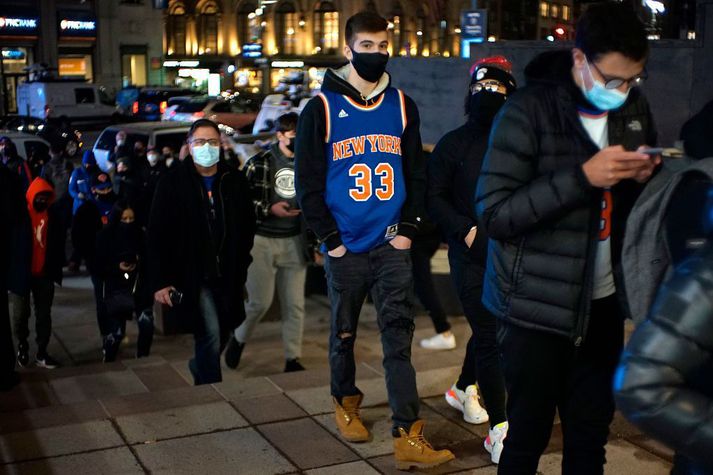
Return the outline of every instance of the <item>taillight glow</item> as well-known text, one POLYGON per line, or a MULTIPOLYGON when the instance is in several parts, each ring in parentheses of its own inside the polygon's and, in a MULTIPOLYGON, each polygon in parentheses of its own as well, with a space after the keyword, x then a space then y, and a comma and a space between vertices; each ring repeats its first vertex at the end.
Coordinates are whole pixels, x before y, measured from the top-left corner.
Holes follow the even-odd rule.
POLYGON ((201 118, 206 114, 202 111, 198 111, 193 114, 193 117, 197 118, 201 118))
POLYGON ((132 106, 132 113, 134 114, 138 114, 139 109, 139 105, 138 101, 135 101, 132 106))
POLYGON ((162 101, 160 104, 160 113, 164 113, 167 107, 167 101, 162 101))

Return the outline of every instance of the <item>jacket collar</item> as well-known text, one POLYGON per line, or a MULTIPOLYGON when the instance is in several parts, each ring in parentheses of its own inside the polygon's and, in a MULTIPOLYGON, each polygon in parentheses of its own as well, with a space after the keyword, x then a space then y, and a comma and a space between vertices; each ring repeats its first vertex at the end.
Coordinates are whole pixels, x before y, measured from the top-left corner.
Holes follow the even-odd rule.
POLYGON ((390 86, 390 76, 386 71, 379 80, 375 89, 365 98, 361 94, 358 90, 347 81, 347 78, 351 67, 349 63, 337 69, 328 69, 323 82, 322 89, 328 90, 340 94, 347 96, 362 105, 370 105, 375 102, 378 97, 390 86))

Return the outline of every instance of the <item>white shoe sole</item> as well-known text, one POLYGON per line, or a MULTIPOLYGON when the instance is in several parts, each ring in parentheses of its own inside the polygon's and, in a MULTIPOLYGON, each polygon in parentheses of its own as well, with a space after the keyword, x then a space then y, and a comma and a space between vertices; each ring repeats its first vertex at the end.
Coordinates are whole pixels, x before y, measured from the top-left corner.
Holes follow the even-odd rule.
POLYGON ((423 339, 420 342, 420 347, 425 349, 437 351, 440 350, 452 350, 456 348, 457 346, 456 344, 447 346, 432 346, 426 343, 425 344, 423 339))
POLYGON ((489 416, 485 410, 483 410, 481 414, 482 415, 476 416, 478 417, 471 418, 467 416, 466 412, 463 413, 463 418, 465 422, 472 424, 477 425, 485 423, 489 421, 489 416))

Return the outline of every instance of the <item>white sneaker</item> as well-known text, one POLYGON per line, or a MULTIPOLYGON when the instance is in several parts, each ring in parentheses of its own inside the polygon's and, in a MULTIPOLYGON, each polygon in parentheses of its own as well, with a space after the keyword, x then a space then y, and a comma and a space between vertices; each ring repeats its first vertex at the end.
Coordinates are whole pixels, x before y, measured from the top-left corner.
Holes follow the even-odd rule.
POLYGON ((423 348, 433 350, 450 350, 456 348, 456 343, 454 335, 450 332, 443 332, 445 333, 440 333, 430 338, 422 339, 420 342, 420 346, 423 348))
POLYGON ((489 434, 484 443, 484 447, 491 455, 491 460, 494 464, 498 464, 504 445, 504 441, 507 435, 508 428, 509 426, 507 421, 498 424, 493 428, 489 430, 489 434))
POLYGON ((454 383, 453 385, 445 394, 445 398, 449 405, 463 413, 463 419, 467 422, 473 424, 481 424, 486 422, 490 419, 486 410, 479 404, 478 397, 477 387, 474 385, 467 386, 466 391, 459 390, 454 383))

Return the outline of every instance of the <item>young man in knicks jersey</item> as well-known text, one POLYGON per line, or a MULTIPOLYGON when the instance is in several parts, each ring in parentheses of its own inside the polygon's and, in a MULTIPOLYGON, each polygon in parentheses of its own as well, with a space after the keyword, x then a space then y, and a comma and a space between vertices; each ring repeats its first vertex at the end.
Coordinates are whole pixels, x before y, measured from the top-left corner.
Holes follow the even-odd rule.
POLYGON ((301 115, 296 140, 296 184, 298 200, 307 223, 319 238, 326 253, 325 265, 332 310, 330 340, 331 391, 335 405, 336 424, 343 438, 352 442, 366 442, 370 437, 358 414, 363 395, 355 384, 354 346, 360 309, 367 293, 371 292, 376 306, 383 350, 387 390, 392 414, 395 455, 398 468, 435 466, 455 458, 449 450, 435 451, 423 437, 423 421, 419 420, 419 402, 414 369, 410 361, 413 330, 413 296, 410 251, 411 240, 425 211, 425 163, 421 148, 418 109, 412 100, 390 85, 390 76, 384 71, 388 60, 387 22, 377 14, 361 11, 346 22, 344 54, 350 63, 340 69, 327 71, 320 94, 308 103, 301 115))

